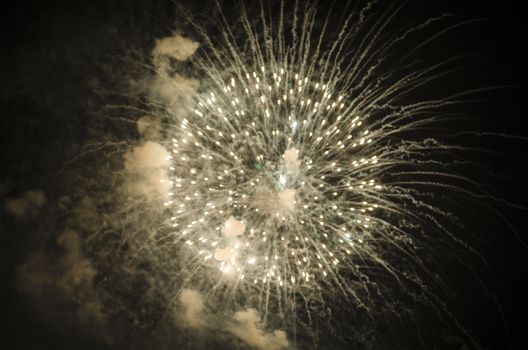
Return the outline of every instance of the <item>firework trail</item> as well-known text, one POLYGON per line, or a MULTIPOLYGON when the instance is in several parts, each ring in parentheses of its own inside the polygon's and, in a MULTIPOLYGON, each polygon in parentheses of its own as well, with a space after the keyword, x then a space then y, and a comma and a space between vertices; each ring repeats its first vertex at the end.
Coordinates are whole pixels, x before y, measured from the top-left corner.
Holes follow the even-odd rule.
MULTIPOLYGON (((372 316, 381 309, 404 315, 391 302, 393 290, 407 290, 413 301, 440 310, 444 307, 427 285, 442 285, 417 251, 431 248, 429 235, 436 235, 471 250, 449 230, 456 220, 436 203, 435 197, 448 198, 469 193, 464 185, 480 186, 451 171, 453 164, 447 156, 460 147, 445 145, 428 132, 444 119, 441 109, 458 101, 458 95, 432 100, 413 98, 414 91, 445 74, 448 60, 419 70, 406 62, 421 45, 399 58, 387 60, 392 49, 437 18, 407 30, 391 31, 387 29, 400 8, 395 5, 377 16, 367 15, 374 5, 370 3, 358 11, 346 8, 336 31, 331 9, 327 14, 317 13, 317 6, 295 2, 292 9, 282 1, 274 9, 260 1, 256 14, 250 13, 244 2, 237 2, 238 21, 232 21, 217 3, 214 36, 196 20, 188 17, 200 45, 180 35, 160 41, 153 52, 154 67, 167 80, 185 87, 177 104, 150 103, 149 113, 165 123, 156 142, 145 145, 162 158, 155 160, 139 154, 129 154, 125 161, 131 163, 138 158, 162 164, 165 170, 153 176, 164 199, 164 213, 148 219, 153 233, 148 237, 133 235, 139 250, 157 264, 165 278, 161 287, 174 303, 196 305, 187 310, 193 323, 199 324, 194 310, 203 310, 204 300, 192 293, 196 290, 228 309, 257 308, 265 323, 283 322, 294 334, 298 323, 313 326, 311 317, 343 302, 372 316), (174 45, 181 47, 169 55, 179 61, 187 60, 194 79, 173 73, 167 47, 174 45)), ((241 320, 254 317, 250 313, 237 315, 241 320)), ((272 346, 281 348, 283 340, 272 346)))

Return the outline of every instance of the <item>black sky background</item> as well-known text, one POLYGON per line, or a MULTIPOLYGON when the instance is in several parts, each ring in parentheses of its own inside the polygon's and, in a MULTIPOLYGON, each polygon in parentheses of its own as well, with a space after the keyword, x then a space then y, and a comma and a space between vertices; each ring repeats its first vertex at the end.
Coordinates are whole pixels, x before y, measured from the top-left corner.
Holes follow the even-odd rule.
MULTIPOLYGON (((43 189, 50 198, 61 196, 61 186, 55 182, 57 171, 93 133, 93 125, 88 122, 89 114, 92 76, 100 73, 96 59, 101 56, 89 53, 114 52, 123 28, 136 27, 137 33, 130 32, 128 45, 148 50, 154 39, 168 34, 172 30, 170 20, 174 7, 170 2, 121 2, 86 4, 59 1, 53 3, 22 1, 2 6, 0 108, 0 201, 35 188, 43 189), (139 11, 149 9, 141 23, 139 11), (144 29, 143 36, 135 35, 144 29)), ((446 80, 461 87, 497 87, 472 95, 477 101, 456 107, 475 119, 466 128, 528 137, 526 111, 528 67, 526 13, 521 1, 444 1, 432 2, 410 1, 395 21, 395 27, 444 13, 453 13, 456 22, 478 19, 451 32, 423 50, 419 56, 425 61, 436 62, 437 58, 469 53, 473 55, 463 60, 464 71, 446 80)), ((464 222, 482 242, 474 243, 485 252, 491 269, 475 267, 496 300, 496 305, 480 287, 451 271, 453 288, 460 296, 450 305, 463 325, 487 349, 523 349, 527 347, 528 321, 528 289, 525 285, 528 265, 528 249, 519 242, 512 230, 490 212, 470 207, 462 209, 464 222)), ((13 286, 14 270, 34 248, 34 240, 28 232, 38 230, 39 224, 18 222, 2 212, 0 219, 0 274, 2 322, 0 348, 11 349, 105 348, 104 344, 91 335, 96 329, 84 332, 70 331, 62 332, 35 319, 32 308, 13 286)), ((504 177, 482 179, 510 202, 526 207, 526 166, 528 141, 516 138, 467 136, 467 143, 495 151, 501 154, 475 154, 476 160, 504 177)), ((500 208, 516 229, 521 240, 528 242, 526 217, 528 212, 511 208, 500 208)), ((203 1, 189 5, 206 16, 209 2, 203 1)), ((104 132, 112 133, 112 126, 104 125, 104 132)), ((426 96, 431 91, 418 91, 426 96)))

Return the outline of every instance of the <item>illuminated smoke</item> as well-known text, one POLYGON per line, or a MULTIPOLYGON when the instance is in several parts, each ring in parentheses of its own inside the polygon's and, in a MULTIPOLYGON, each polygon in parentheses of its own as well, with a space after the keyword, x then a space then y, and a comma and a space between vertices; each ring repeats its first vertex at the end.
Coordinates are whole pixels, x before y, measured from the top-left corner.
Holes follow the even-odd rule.
POLYGON ((203 299, 201 295, 198 291, 187 289, 185 289, 181 292, 179 300, 183 308, 183 320, 188 327, 196 328, 202 326, 204 322, 202 316, 202 312, 204 308, 204 303, 203 299))
POLYGON ((256 310, 252 309, 248 309, 248 310, 236 312, 234 317, 237 322, 237 324, 231 326, 229 330, 247 344, 256 349, 263 350, 278 350, 287 348, 289 344, 285 332, 277 330, 271 333, 265 333, 260 327, 260 323, 261 321, 256 310))
POLYGON ((40 190, 33 191, 27 191, 22 195, 20 197, 8 198, 3 202, 5 210, 17 220, 23 219, 29 216, 32 217, 36 217, 41 209, 46 203, 46 197, 44 193, 40 190))

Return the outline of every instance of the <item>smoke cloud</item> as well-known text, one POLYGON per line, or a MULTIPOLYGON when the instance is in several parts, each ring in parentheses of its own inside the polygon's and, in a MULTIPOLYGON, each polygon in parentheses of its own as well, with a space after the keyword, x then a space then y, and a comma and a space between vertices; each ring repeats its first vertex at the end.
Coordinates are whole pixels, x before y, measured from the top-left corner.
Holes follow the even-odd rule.
POLYGON ((74 231, 66 230, 55 240, 60 252, 56 254, 52 251, 39 251, 28 256, 24 262, 16 268, 15 286, 23 294, 30 298, 41 315, 47 315, 55 307, 59 310, 65 308, 69 305, 75 305, 77 317, 82 322, 91 322, 100 323, 106 319, 96 290, 94 286, 94 278, 97 272, 90 261, 82 255, 80 236, 74 231))
POLYGON ((261 329, 260 318, 256 310, 252 309, 246 309, 248 310, 236 312, 234 317, 238 324, 232 325, 229 329, 232 333, 251 347, 261 350, 279 350, 288 347, 289 343, 285 332, 280 330, 276 330, 271 333, 267 333, 261 329))
POLYGON ((161 127, 159 120, 158 120, 151 116, 141 116, 137 121, 137 129, 140 135, 145 138, 149 138, 155 135, 160 131, 161 127))
POLYGON ((167 171, 168 165, 168 153, 164 147, 154 142, 148 141, 143 144, 134 148, 130 151, 124 154, 124 166, 129 175, 127 186, 130 194, 145 197, 150 200, 163 200, 167 198, 167 194, 170 189, 170 185, 167 171))
POLYGON ((298 172, 300 164, 300 160, 298 159, 298 155, 299 151, 295 148, 289 148, 284 152, 283 157, 284 164, 287 171, 291 173, 295 174, 298 172))
POLYGON ((227 316, 218 311, 212 318, 217 320, 207 325, 204 321, 204 313, 205 305, 203 297, 199 291, 190 289, 183 289, 179 296, 179 300, 182 310, 181 319, 186 327, 195 329, 202 328, 212 331, 211 335, 215 334, 222 333, 226 330, 251 347, 260 350, 280 350, 288 347, 289 343, 285 332, 281 330, 275 330, 272 332, 267 332, 263 330, 259 314, 255 309, 249 308, 235 313, 233 318, 235 322, 229 322, 226 329, 224 321, 227 316))
MULTIPOLYGON (((14 268, 12 286, 16 292, 20 294, 36 322, 44 322, 50 329, 59 334, 71 334, 88 336, 98 342, 111 343, 115 337, 108 329, 108 310, 104 303, 106 294, 98 285, 98 269, 86 250, 86 239, 95 235, 101 230, 104 221, 92 199, 86 196, 73 199, 64 195, 55 201, 50 201, 45 218, 39 218, 33 222, 38 224, 39 229, 26 233, 25 240, 32 248, 14 268)), ((29 191, 21 197, 31 205, 38 207, 43 205, 45 197, 41 191, 29 191)))
POLYGON ((193 55, 199 46, 198 43, 184 37, 179 34, 175 34, 175 35, 157 40, 154 48, 152 51, 153 62, 158 69, 165 71, 169 68, 168 61, 171 58, 181 61, 186 60, 193 55))
POLYGON ((32 191, 27 191, 19 197, 15 198, 7 198, 4 202, 4 207, 8 214, 12 216, 17 220, 25 219, 29 217, 33 218, 39 215, 40 210, 46 203, 46 197, 43 191, 39 190, 34 190, 32 191))
MULTIPOLYGON (((177 73, 173 73, 173 61, 184 61, 194 54, 199 44, 178 34, 170 37, 159 39, 152 51, 152 61, 156 74, 145 83, 146 92, 152 100, 165 107, 172 116, 178 118, 184 115, 191 107, 199 84, 196 79, 186 77, 177 73)), ((169 154, 163 146, 151 141, 147 141, 125 153, 123 157, 125 169, 128 173, 126 188, 128 193, 134 196, 140 196, 153 201, 166 200, 170 185, 167 171, 169 154)), ((151 139, 161 131, 161 121, 151 116, 142 116, 137 121, 137 129, 143 140, 151 139)))
POLYGON ((194 54, 199 44, 176 33, 174 36, 164 38, 157 41, 155 46, 152 51, 152 62, 156 71, 156 75, 152 81, 148 82, 148 87, 151 97, 156 101, 160 103, 175 117, 181 117, 193 106, 193 99, 196 94, 199 84, 198 80, 186 77, 177 73, 172 73, 173 61, 185 61, 194 54))
POLYGON ((232 216, 229 217, 229 218, 224 224, 222 228, 222 234, 227 238, 234 238, 238 236, 242 235, 245 230, 245 224, 232 216))
POLYGON ((278 201, 280 207, 283 211, 290 212, 294 210, 295 208, 295 202, 296 190, 294 189, 287 188, 277 193, 278 201))
POLYGON ((194 101, 193 99, 196 94, 199 84, 198 80, 192 78, 188 78, 179 74, 170 75, 165 72, 161 72, 149 83, 150 92, 152 99, 157 102, 162 104, 173 117, 180 117, 186 114, 193 105, 194 101))
POLYGON ((214 253, 214 258, 218 261, 228 261, 234 258, 238 255, 236 250, 232 248, 228 247, 229 248, 217 248, 214 253))
POLYGON ((197 291, 189 289, 184 289, 180 294, 179 299, 181 306, 182 304, 183 312, 182 317, 185 324, 192 328, 197 328, 203 326, 203 321, 202 314, 204 307, 204 303, 202 295, 197 291))

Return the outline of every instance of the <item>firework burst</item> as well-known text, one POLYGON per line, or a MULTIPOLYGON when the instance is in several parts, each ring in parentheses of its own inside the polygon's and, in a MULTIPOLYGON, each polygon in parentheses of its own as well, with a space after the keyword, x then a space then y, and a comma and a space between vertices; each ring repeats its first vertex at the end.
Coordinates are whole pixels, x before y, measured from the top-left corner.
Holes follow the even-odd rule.
POLYGON ((193 47, 190 54, 174 53, 186 57, 201 85, 192 98, 192 108, 175 114, 172 106, 165 106, 148 112, 165 120, 164 140, 156 140, 166 148, 169 176, 160 180, 167 199, 164 203, 167 218, 153 241, 154 247, 146 250, 172 275, 164 290, 177 296, 183 288, 197 288, 216 300, 245 307, 258 307, 266 319, 272 310, 293 320, 300 305, 325 304, 329 298, 343 299, 370 313, 375 305, 383 304, 392 289, 409 289, 414 300, 435 307, 442 305, 428 289, 423 277, 430 275, 416 250, 427 246, 427 233, 441 233, 446 238, 462 244, 448 229, 454 218, 432 201, 432 197, 467 192, 459 185, 468 180, 451 172, 452 163, 445 156, 455 149, 418 130, 429 127, 441 120, 440 108, 455 102, 456 97, 423 101, 411 96, 414 91, 442 75, 446 61, 419 70, 404 63, 417 47, 398 60, 387 62, 388 52, 416 31, 438 19, 428 20, 424 25, 391 33, 387 29, 398 8, 389 9, 375 19, 367 15, 373 5, 367 5, 359 13, 346 9, 337 27, 331 23, 332 11, 325 17, 318 14, 313 4, 301 5, 297 2, 290 10, 282 1, 274 11, 262 3, 256 18, 249 14, 244 4, 240 1, 238 22, 228 21, 219 4, 216 21, 218 35, 212 36, 197 22, 190 20, 201 45, 193 47))

